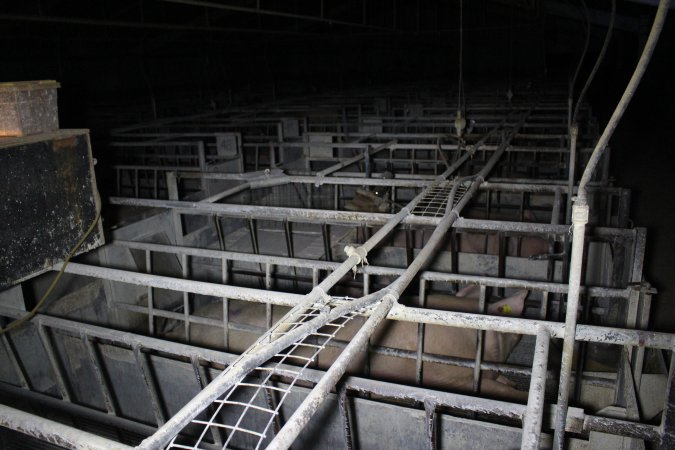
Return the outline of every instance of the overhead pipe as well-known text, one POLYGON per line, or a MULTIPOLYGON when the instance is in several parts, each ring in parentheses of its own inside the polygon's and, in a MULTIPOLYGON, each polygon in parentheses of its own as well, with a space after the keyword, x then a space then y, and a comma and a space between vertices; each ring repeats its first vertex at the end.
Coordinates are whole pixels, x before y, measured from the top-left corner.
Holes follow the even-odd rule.
POLYGON ((593 151, 582 176, 572 210, 572 250, 570 263, 569 282, 565 322, 565 329, 561 367, 560 383, 556 411, 555 425, 554 448, 562 450, 564 446, 565 434, 565 423, 569 399, 569 386, 571 375, 577 316, 582 271, 585 228, 588 222, 589 208, 587 201, 587 187, 608 143, 634 94, 640 82, 653 53, 664 25, 671 0, 660 0, 656 15, 647 41, 633 74, 620 100, 593 151))

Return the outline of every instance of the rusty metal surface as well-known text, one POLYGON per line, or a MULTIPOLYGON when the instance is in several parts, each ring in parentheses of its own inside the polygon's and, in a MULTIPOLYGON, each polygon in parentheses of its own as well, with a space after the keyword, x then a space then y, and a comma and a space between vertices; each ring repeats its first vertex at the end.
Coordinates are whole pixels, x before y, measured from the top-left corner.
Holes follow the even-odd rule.
MULTIPOLYGON (((96 185, 88 133, 86 130, 69 130, 42 136, 0 140, 0 195, 3 200, 0 207, 0 289, 48 269, 66 257, 94 220, 100 207, 100 201, 96 185)), ((100 224, 80 249, 80 254, 104 244, 103 229, 100 224)))
POLYGON ((38 81, 29 81, 0 83, 0 137, 7 136, 21 136, 56 131, 59 127, 57 101, 57 88, 61 86, 53 80, 42 80, 38 81))

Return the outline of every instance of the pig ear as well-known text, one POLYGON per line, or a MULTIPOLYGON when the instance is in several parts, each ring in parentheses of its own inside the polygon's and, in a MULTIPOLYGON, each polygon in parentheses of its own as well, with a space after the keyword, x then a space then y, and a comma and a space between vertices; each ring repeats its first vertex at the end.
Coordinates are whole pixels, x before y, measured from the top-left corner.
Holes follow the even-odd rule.
POLYGON ((525 299, 530 292, 527 290, 521 290, 513 295, 496 302, 492 303, 488 306, 488 314, 494 315, 513 316, 519 316, 523 313, 525 299))
POLYGON ((469 284, 463 288, 458 291, 455 295, 457 297, 469 297, 467 298, 477 297, 479 288, 477 285, 469 284))

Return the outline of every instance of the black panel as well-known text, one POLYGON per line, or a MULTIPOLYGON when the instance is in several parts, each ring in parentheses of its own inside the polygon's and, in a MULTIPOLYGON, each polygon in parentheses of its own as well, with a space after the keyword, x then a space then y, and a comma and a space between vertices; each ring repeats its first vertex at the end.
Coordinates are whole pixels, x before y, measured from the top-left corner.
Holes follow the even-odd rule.
MULTIPOLYGON (((91 156, 88 133, 61 132, 45 136, 46 140, 35 142, 35 138, 19 139, 16 144, 0 149, 0 252, 0 289, 64 259, 95 219, 99 202, 91 167, 91 156)), ((99 246, 104 242, 100 225, 81 248, 79 253, 99 246)))

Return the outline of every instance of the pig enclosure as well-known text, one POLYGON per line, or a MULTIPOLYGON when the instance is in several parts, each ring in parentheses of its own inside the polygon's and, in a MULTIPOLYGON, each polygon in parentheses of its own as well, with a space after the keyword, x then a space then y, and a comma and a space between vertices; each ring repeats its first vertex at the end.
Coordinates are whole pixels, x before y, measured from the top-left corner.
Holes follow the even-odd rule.
MULTIPOLYGON (((310 97, 254 107, 238 107, 118 128, 104 155, 114 163, 111 172, 97 175, 109 201, 104 213, 109 244, 71 263, 51 305, 27 326, 1 337, 0 391, 7 398, 93 434, 141 448, 279 448, 291 443, 296 448, 533 448, 553 446, 554 435, 572 448, 673 446, 673 335, 647 331, 653 290, 642 272, 646 232, 629 221, 630 191, 611 184, 608 150, 589 188, 590 219, 585 238, 580 307, 574 337, 564 329, 571 247, 571 198, 599 134, 590 105, 581 106, 577 147, 571 151, 565 90, 549 86, 519 86, 511 97, 493 86, 467 93, 467 129, 455 128, 455 100, 439 86, 413 87, 310 97), (573 371, 560 370, 564 338, 574 341, 573 371)), ((36 298, 51 279, 48 274, 0 294, 8 298, 36 298)), ((0 302, 0 316, 13 319, 23 312, 0 302)))

